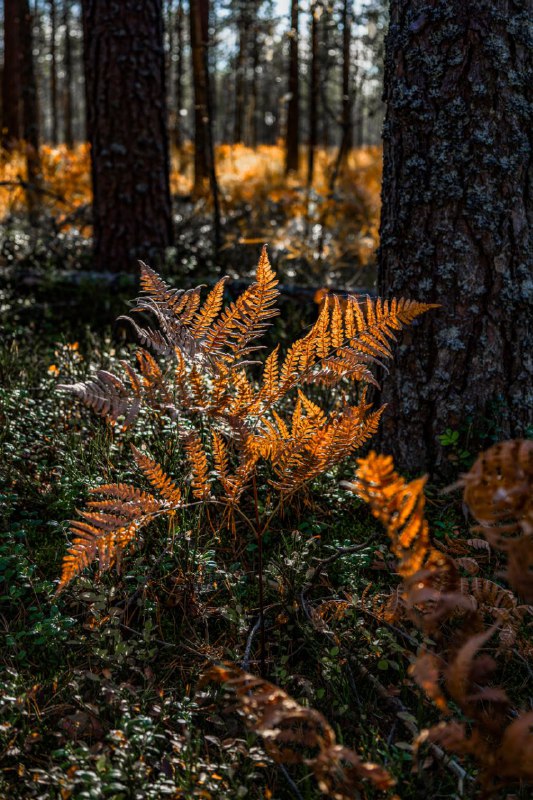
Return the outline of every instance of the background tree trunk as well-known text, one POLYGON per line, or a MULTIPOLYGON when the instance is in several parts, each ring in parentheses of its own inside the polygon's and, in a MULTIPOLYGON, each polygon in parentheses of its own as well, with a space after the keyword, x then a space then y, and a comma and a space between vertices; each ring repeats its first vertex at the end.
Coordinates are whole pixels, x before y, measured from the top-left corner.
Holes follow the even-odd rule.
POLYGON ((178 0, 178 4, 176 14, 176 26, 177 52, 175 76, 175 103, 176 107, 175 112, 174 143, 177 148, 180 148, 183 142, 182 123, 181 111, 183 107, 183 61, 184 39, 184 19, 183 0, 178 0))
POLYGON ((298 33, 299 13, 298 0, 291 0, 291 23, 289 57, 289 82, 288 86, 289 96, 287 119, 286 144, 286 172, 298 171, 299 163, 299 60, 298 33))
POLYGON ((23 113, 22 132, 25 145, 28 187, 26 194, 30 221, 33 222, 40 202, 39 189, 41 178, 41 166, 39 150, 39 120, 37 88, 33 56, 33 19, 30 12, 28 0, 20 0, 20 16, 19 23, 21 70, 20 76, 23 113))
POLYGON ((20 72, 21 68, 20 57, 20 13, 21 5, 20 0, 4 0, 4 60, 2 78, 2 147, 10 148, 22 137, 22 108, 20 72))
POLYGON ((219 199, 215 165, 215 154, 214 149, 208 59, 209 29, 209 0, 190 0, 191 45, 195 106, 195 165, 193 195, 198 196, 204 194, 209 183, 213 203, 214 243, 215 252, 220 249, 221 239, 219 199))
POLYGON ((319 15, 316 0, 312 0, 310 8, 311 16, 311 61, 309 95, 309 132, 308 155, 307 183, 308 187, 312 186, 314 174, 315 150, 317 145, 318 129, 319 80, 319 48, 318 37, 319 15))
POLYGON ((74 144, 73 127, 73 111, 72 72, 73 68, 72 59, 72 47, 70 25, 70 15, 69 0, 64 0, 63 7, 64 47, 64 73, 63 96, 64 134, 65 143, 67 147, 72 148, 74 144))
POLYGON ((533 287, 532 128, 530 113, 533 101, 533 51, 530 32, 532 0, 445 0, 392 0, 386 55, 383 201, 379 261, 379 291, 382 296, 404 296, 442 304, 442 308, 425 316, 419 326, 403 337, 390 371, 383 381, 382 400, 388 404, 381 431, 381 449, 394 455, 400 470, 444 469, 447 456, 437 438, 449 428, 466 435, 469 426, 474 434, 491 433, 498 439, 525 434, 533 416, 533 287))
POLYGON ((235 68, 235 110, 233 142, 238 143, 244 141, 244 127, 246 100, 245 96, 246 82, 246 72, 248 53, 248 38, 250 21, 246 11, 246 0, 239 2, 238 29, 238 38, 239 42, 235 68))
POLYGON ((138 257, 153 263, 160 260, 164 249, 172 239, 164 65, 162 0, 110 2, 103 0, 83 0, 87 110, 88 126, 92 163, 95 268, 99 270, 136 271, 138 257))
POLYGON ((343 36, 342 59, 342 157, 346 158, 353 145, 352 99, 351 92, 351 0, 344 0, 342 11, 342 26, 343 36))
POLYGON ((208 38, 209 0, 190 0, 190 29, 193 81, 194 97, 195 140, 194 173, 194 194, 198 196, 205 193, 206 184, 209 178, 209 119, 208 110, 209 104, 208 89, 207 59, 205 54, 208 38))
POLYGON ((51 135, 51 141, 53 145, 57 145, 58 141, 58 118, 57 87, 57 51, 56 47, 57 23, 56 7, 55 0, 49 0, 50 14, 50 111, 51 125, 50 129, 51 135))

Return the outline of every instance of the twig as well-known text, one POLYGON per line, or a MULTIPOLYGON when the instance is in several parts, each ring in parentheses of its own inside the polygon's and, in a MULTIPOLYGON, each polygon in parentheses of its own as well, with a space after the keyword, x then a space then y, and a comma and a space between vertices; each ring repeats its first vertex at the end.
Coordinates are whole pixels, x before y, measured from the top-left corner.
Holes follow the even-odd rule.
POLYGON ((241 662, 241 668, 245 671, 249 671, 250 656, 254 638, 261 626, 261 617, 259 617, 256 622, 252 628, 248 637, 243 658, 241 662))
POLYGON ((21 179, 17 180, 8 180, 0 181, 0 186, 11 186, 21 188, 27 191, 31 191, 49 196, 67 205, 67 201, 63 196, 37 185, 21 179))

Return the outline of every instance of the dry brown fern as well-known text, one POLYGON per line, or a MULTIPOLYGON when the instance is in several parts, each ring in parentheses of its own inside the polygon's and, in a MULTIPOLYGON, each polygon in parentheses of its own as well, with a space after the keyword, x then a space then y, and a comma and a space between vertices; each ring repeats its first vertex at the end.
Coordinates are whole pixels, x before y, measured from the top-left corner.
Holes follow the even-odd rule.
POLYGON ((479 524, 473 530, 483 535, 494 549, 504 551, 508 559, 506 577, 512 587, 528 602, 533 602, 533 440, 511 440, 494 445, 479 457, 469 472, 463 475, 453 488, 458 486, 464 488, 464 501, 479 524))
POLYGON ((227 705, 236 709, 243 718, 248 729, 261 736, 265 750, 277 764, 304 764, 312 770, 322 792, 337 800, 348 800, 359 795, 363 781, 367 781, 380 791, 391 788, 395 783, 387 770, 375 763, 363 762, 355 752, 337 743, 334 731, 321 713, 312 708, 302 706, 280 688, 233 665, 211 667, 204 675, 202 683, 213 682, 222 683, 235 699, 227 705))
MULTIPOLYGON (((480 651, 497 633, 499 641, 497 652, 511 655, 523 618, 533 610, 530 606, 520 605, 513 593, 490 580, 479 578, 460 578, 458 569, 464 559, 456 559, 432 547, 424 516, 423 479, 406 484, 394 471, 391 458, 372 453, 360 461, 356 481, 348 487, 370 503, 373 513, 387 528, 404 583, 389 599, 396 616, 409 616, 424 631, 433 636, 435 651, 423 649, 410 667, 410 674, 442 713, 451 717, 449 700, 453 701, 470 721, 471 730, 454 720, 443 722, 422 733, 416 744, 431 741, 459 754, 475 756, 480 766, 479 778, 484 796, 488 797, 507 783, 533 779, 529 758, 533 757, 533 714, 524 712, 510 723, 511 703, 505 691, 491 682, 498 664, 493 657, 480 651)), ((459 483, 465 490, 465 501, 480 524, 475 530, 483 534, 493 547, 506 550, 509 559, 506 577, 525 599, 533 597, 533 575, 530 570, 532 489, 532 442, 503 442, 484 453, 459 483)), ((469 540, 472 547, 485 553, 482 539, 469 540)), ((466 547, 454 544, 455 552, 464 553, 466 547)))
MULTIPOLYGON (((283 358, 278 345, 265 359, 259 380, 251 368, 258 342, 276 313, 277 281, 264 246, 257 268, 255 282, 233 302, 223 309, 224 278, 219 281, 202 304, 201 286, 189 291, 173 290, 148 266, 141 263, 141 295, 132 316, 120 318, 132 326, 141 345, 136 354, 137 368, 122 360, 120 377, 102 370, 87 382, 60 386, 111 423, 126 428, 134 424, 142 408, 173 421, 190 468, 189 491, 195 501, 215 503, 225 508, 219 523, 235 528, 234 510, 253 483, 260 462, 264 469, 263 487, 278 494, 277 510, 307 483, 331 469, 366 442, 377 431, 381 410, 372 410, 366 398, 364 385, 374 381, 369 368, 375 360, 389 358, 396 332, 433 306, 406 300, 384 301, 367 299, 363 305, 349 297, 342 306, 336 298, 327 298, 316 322, 306 334, 292 344, 283 358), (343 387, 326 413, 309 395, 316 383, 343 387), (347 398, 352 385, 356 383, 355 400, 351 405, 347 398)), ((102 570, 116 561, 120 549, 135 538, 137 530, 157 515, 174 513, 177 504, 168 499, 177 490, 169 477, 168 484, 157 484, 162 505, 145 513, 139 498, 138 516, 129 523, 96 519, 72 524, 76 539, 69 552, 60 587, 98 556, 102 570), (105 530, 107 539, 97 532, 105 530)), ((157 463, 148 469, 138 450, 134 459, 151 483, 164 473, 157 463)), ((258 537, 269 524, 268 516, 254 531, 258 537)))

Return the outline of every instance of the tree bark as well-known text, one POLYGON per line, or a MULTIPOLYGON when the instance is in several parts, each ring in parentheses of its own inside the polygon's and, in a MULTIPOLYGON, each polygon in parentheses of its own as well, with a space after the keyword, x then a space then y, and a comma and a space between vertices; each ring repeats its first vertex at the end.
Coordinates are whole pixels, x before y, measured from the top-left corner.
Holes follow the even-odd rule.
POLYGON ((347 157, 353 145, 352 99, 350 81, 351 83, 351 4, 350 0, 344 0, 342 11, 343 46, 342 65, 342 152, 343 158, 347 157))
POLYGON ((73 127, 73 110, 72 73, 73 69, 72 54, 72 48, 70 24, 70 0, 64 0, 63 7, 64 47, 64 73, 63 96, 64 134, 65 143, 68 148, 72 148, 74 144, 73 127))
POLYGON ((389 373, 383 380, 382 400, 388 404, 379 438, 382 449, 394 456, 401 471, 447 471, 451 463, 438 437, 448 429, 458 430, 464 443, 469 430, 474 434, 471 447, 476 448, 475 435, 491 434, 497 439, 525 435, 533 423, 533 239, 533 148, 530 110, 533 103, 533 49, 530 31, 532 0, 392 0, 390 28, 386 44, 384 168, 378 290, 384 297, 411 297, 443 306, 423 317, 420 325, 403 337, 389 373))
POLYGON ((249 20, 246 10, 246 0, 239 2, 239 12, 237 20, 239 42, 235 67, 235 107, 234 130, 233 139, 235 143, 243 142, 244 138, 245 104, 246 68, 246 63, 248 56, 248 44, 249 20))
POLYGON ((311 61, 309 95, 309 132, 307 178, 307 185, 309 188, 313 185, 315 157, 315 152, 317 144, 318 130, 319 79, 319 53, 318 34, 319 16, 316 0, 312 0, 310 9, 311 13, 311 61))
POLYGON ((50 12, 50 89, 51 141, 53 145, 57 145, 58 141, 58 128, 57 77, 56 38, 57 28, 56 21, 57 21, 55 0, 49 0, 50 12))
POLYGON ((176 148, 180 148, 183 143, 182 119, 181 112, 183 108, 183 61, 184 39, 184 17, 183 0, 178 0, 176 15, 176 37, 177 51, 176 66, 174 78, 175 98, 175 110, 174 143, 176 148))
POLYGON ((195 106, 195 139, 194 182, 193 195, 198 197, 205 193, 209 184, 213 202, 214 242, 215 252, 220 249, 221 239, 219 197, 216 174, 213 135, 209 76, 208 59, 209 29, 209 0, 190 0, 190 28, 195 106))
POLYGON ((194 99, 195 138, 194 175, 194 194, 198 196, 205 193, 206 187, 209 177, 209 120, 208 109, 209 105, 208 90, 207 58, 205 51, 208 39, 208 29, 209 5, 208 0, 190 0, 190 30, 194 99))
POLYGON ((299 14, 298 0, 291 0, 291 24, 289 54, 289 80, 288 87, 289 97, 287 119, 286 142, 286 162, 285 166, 287 174, 292 171, 298 171, 299 165, 299 50, 298 34, 299 14))
POLYGON ((21 70, 20 55, 20 0, 4 0, 4 63, 2 77, 2 146, 8 149, 12 148, 22 136, 22 108, 20 70, 21 70))
POLYGON ((23 112, 22 129, 26 158, 28 190, 26 191, 30 221, 34 220, 39 204, 39 187, 41 180, 41 166, 39 150, 39 122, 38 97, 33 55, 33 18, 30 12, 28 0, 20 0, 20 18, 19 22, 21 69, 21 88, 23 112))
POLYGON ((135 271, 137 257, 157 264, 172 239, 164 62, 162 0, 146 0, 142 3, 132 0, 83 0, 85 74, 86 78, 87 117, 92 164, 95 268, 99 270, 135 271))

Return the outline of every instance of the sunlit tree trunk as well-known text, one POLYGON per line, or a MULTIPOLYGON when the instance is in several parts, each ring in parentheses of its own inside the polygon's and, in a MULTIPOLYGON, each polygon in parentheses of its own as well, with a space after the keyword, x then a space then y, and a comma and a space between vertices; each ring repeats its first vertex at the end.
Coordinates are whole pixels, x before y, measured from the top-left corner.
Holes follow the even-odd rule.
POLYGON ((20 0, 4 0, 4 60, 2 78, 2 133, 1 142, 3 147, 10 148, 22 137, 22 107, 20 74, 21 70, 20 51, 20 13, 21 5, 20 0))
POLYGON ((120 3, 103 0, 83 0, 87 118, 92 161, 95 269, 136 272, 138 257, 154 264, 161 260, 164 250, 172 241, 163 37, 162 0, 124 0, 120 3))
POLYGON ((526 434, 533 424, 533 174, 531 109, 533 105, 533 51, 530 32, 533 3, 508 0, 442 0, 428 4, 426 0, 392 0, 386 51, 383 203, 379 260, 379 293, 386 297, 409 297, 442 304, 402 339, 389 373, 383 379, 382 400, 388 404, 381 431, 380 448, 394 456, 400 469, 408 471, 443 470, 450 467, 447 452, 438 439, 448 429, 460 432, 459 444, 468 451, 484 433, 499 439, 526 434))
POLYGON ((299 48, 298 34, 299 14, 298 0, 291 0, 291 24, 289 54, 289 82, 288 87, 289 97, 287 119, 286 142, 286 172, 298 171, 299 163, 299 48))

